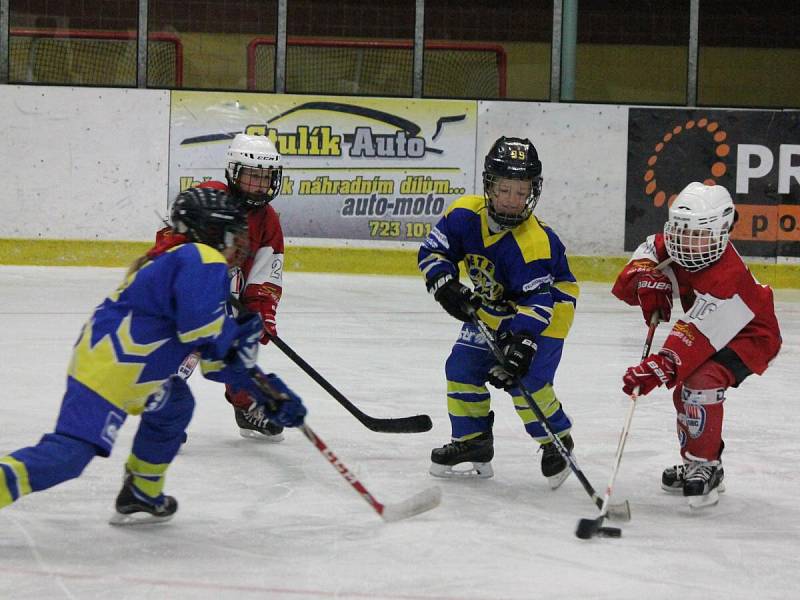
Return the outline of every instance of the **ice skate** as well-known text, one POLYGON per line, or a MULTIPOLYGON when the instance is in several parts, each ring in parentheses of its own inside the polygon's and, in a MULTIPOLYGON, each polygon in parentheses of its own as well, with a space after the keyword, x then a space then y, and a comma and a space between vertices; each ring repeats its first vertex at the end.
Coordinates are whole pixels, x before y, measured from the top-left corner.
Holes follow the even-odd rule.
POLYGON ((719 502, 719 493, 724 491, 724 471, 719 460, 713 461, 693 461, 687 465, 683 489, 683 495, 687 497, 690 508, 697 509, 713 506, 719 502))
POLYGON ((458 477, 489 478, 493 476, 491 461, 493 457, 493 436, 490 430, 474 438, 464 441, 455 440, 439 448, 432 449, 430 474, 437 477, 449 478, 458 477), (462 466, 466 463, 470 463, 471 468, 462 466))
POLYGON ((283 427, 272 422, 265 416, 263 407, 259 407, 251 411, 247 411, 234 407, 236 422, 240 430, 240 434, 243 438, 256 439, 262 441, 275 443, 283 441, 283 427))
POLYGON ((121 526, 162 523, 171 520, 178 508, 178 503, 174 497, 164 495, 158 504, 151 503, 149 499, 137 492, 132 482, 132 475, 128 475, 116 500, 116 511, 109 521, 111 525, 121 526))
POLYGON ((670 493, 682 493, 687 469, 687 464, 677 464, 670 467, 665 468, 662 474, 661 485, 662 489, 670 493))
MULTIPOLYGON (((566 460, 561 456, 555 443, 549 442, 541 445, 542 452, 541 467, 542 473, 548 480, 551 489, 556 489, 562 485, 571 472, 566 460)), ((568 433, 561 440, 568 450, 571 452, 574 447, 574 441, 568 433)))

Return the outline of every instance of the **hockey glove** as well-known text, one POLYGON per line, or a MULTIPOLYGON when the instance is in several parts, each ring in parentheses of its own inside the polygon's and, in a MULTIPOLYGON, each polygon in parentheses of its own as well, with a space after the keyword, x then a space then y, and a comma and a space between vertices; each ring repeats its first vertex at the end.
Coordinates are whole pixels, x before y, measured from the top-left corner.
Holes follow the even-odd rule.
POLYGON ((665 274, 658 270, 653 269, 640 274, 637 279, 636 290, 638 299, 645 321, 649 326, 653 314, 658 310, 660 317, 660 321, 670 321, 673 299, 672 294, 673 290, 671 282, 665 274))
POLYGON ((265 416, 272 422, 284 427, 297 427, 302 425, 307 411, 300 398, 274 373, 264 374, 257 366, 250 370, 250 385, 258 391, 250 395, 252 402, 248 407, 241 407, 249 412, 263 410, 265 416))
POLYGON ((303 424, 307 411, 300 397, 295 394, 276 374, 271 373, 266 375, 260 374, 256 376, 260 378, 262 390, 268 394, 269 400, 265 407, 267 415, 271 421, 285 427, 297 427, 303 424))
POLYGON ((471 321, 472 316, 481 303, 479 298, 467 287, 462 284, 450 273, 445 273, 426 283, 429 294, 433 294, 435 299, 444 309, 451 316, 461 321, 467 322, 471 321))
POLYGON ((488 377, 489 383, 498 388, 508 390, 516 386, 519 379, 527 373, 537 350, 537 345, 531 336, 524 334, 518 334, 514 335, 507 332, 500 336, 498 343, 503 352, 505 359, 503 363, 495 365, 489 370, 488 377))
POLYGON ((260 314, 262 319, 264 331, 260 339, 260 344, 267 344, 271 338, 277 335, 276 324, 276 312, 282 293, 282 289, 280 286, 266 282, 258 285, 251 284, 246 287, 243 296, 243 302, 249 309, 260 314))
POLYGON ((623 392, 631 396, 638 387, 638 395, 645 395, 662 384, 671 389, 675 384, 677 375, 675 363, 670 355, 662 353, 650 355, 638 365, 628 368, 623 378, 623 392))

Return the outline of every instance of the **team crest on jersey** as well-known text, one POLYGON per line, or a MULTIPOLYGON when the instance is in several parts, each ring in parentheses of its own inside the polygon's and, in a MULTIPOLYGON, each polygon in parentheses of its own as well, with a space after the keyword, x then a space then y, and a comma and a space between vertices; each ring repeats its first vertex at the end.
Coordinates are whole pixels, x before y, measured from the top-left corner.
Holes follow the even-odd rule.
POLYGON ((704 431, 706 420, 706 412, 703 406, 698 404, 684 404, 685 416, 685 423, 688 434, 691 438, 696 439, 700 437, 704 431))
POLYGON ((113 446, 116 440, 120 428, 124 422, 124 418, 115 412, 109 412, 101 433, 101 438, 110 445, 113 446))
POLYGON ((473 283, 474 291, 484 299, 490 302, 496 302, 501 300, 503 295, 503 286, 495 280, 495 265, 487 258, 483 256, 474 254, 467 254, 464 259, 468 275, 473 283))
POLYGON ((161 409, 165 404, 168 395, 167 393, 171 382, 168 381, 155 393, 148 398, 145 405, 144 412, 155 412, 161 409))

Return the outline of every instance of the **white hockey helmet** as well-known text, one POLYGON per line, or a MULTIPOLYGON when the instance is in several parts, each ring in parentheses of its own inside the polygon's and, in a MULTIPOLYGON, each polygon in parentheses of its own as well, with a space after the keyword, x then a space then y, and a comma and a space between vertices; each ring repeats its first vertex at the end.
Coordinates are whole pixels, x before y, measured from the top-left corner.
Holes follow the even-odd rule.
POLYGON ((234 138, 227 152, 226 178, 231 192, 244 201, 247 206, 254 207, 262 206, 271 201, 279 194, 282 180, 282 172, 281 157, 274 144, 268 137, 237 134, 234 138))
POLYGON ((721 257, 729 241, 730 232, 735 222, 735 210, 731 196, 725 187, 717 185, 706 185, 694 181, 684 188, 678 195, 669 209, 669 218, 664 227, 664 234, 667 252, 674 261, 690 271, 698 271, 712 264, 721 257))

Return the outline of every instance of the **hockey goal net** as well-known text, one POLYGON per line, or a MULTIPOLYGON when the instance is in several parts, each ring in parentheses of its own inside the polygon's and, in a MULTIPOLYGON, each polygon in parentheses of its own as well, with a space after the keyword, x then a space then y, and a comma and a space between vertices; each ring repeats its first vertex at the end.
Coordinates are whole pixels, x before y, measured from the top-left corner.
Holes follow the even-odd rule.
MULTIPOLYGON (((133 31, 114 31, 59 29, 32 29, 10 28, 10 43, 9 80, 15 82, 86 85, 126 86, 135 85, 137 64, 137 33, 133 31)), ((154 32, 148 35, 148 87, 178 88, 182 86, 183 72, 183 49, 180 39, 173 34, 154 32)))
MULTIPOLYGON (((322 93, 395 96, 408 96, 412 95, 413 41, 363 40, 323 40, 288 38, 286 88, 287 93, 322 93)), ((493 44, 441 41, 425 41, 423 95, 427 97, 471 98, 503 98, 506 93, 506 54, 502 46, 493 44)), ((275 37, 260 37, 252 40, 248 46, 248 90, 274 91, 275 37)))

